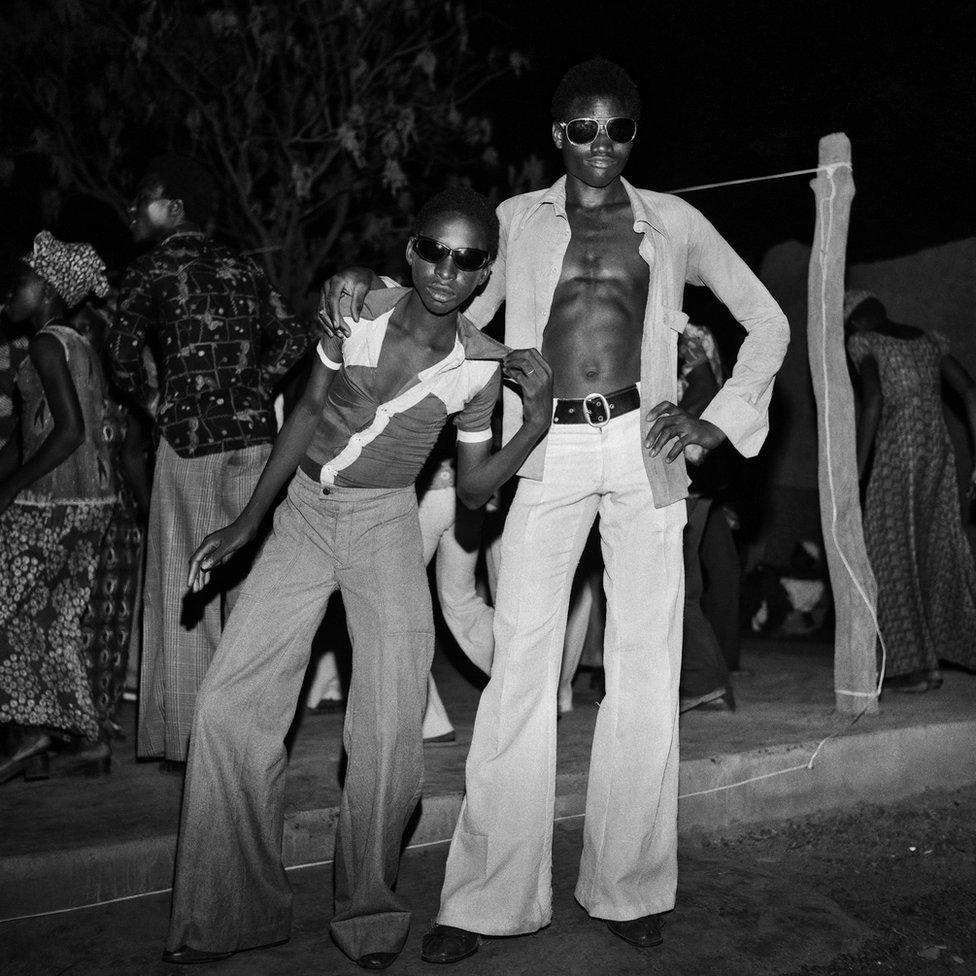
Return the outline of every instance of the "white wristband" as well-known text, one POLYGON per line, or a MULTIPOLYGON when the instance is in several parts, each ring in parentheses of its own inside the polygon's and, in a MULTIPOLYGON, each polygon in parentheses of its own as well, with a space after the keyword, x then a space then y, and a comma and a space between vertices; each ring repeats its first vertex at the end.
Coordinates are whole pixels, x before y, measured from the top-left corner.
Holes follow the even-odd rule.
POLYGON ((326 354, 323 347, 323 343, 321 340, 317 347, 317 351, 321 362, 329 369, 333 371, 338 371, 341 367, 342 363, 337 363, 331 360, 326 354))

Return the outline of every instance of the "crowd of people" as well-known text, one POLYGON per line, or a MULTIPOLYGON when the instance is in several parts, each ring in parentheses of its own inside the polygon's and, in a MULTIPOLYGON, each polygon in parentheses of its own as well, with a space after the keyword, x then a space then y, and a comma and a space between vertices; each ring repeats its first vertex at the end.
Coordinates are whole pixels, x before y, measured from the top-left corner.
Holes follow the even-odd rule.
MULTIPOLYGON (((132 236, 147 247, 112 288, 95 248, 40 232, 7 294, 0 466, 0 718, 6 739, 0 779, 46 777, 52 759, 68 772, 108 773, 124 688, 138 696, 137 756, 185 778, 170 928, 163 959, 174 964, 206 962, 289 938, 292 899, 281 861, 287 733, 305 686, 308 706, 344 707, 345 772, 337 831, 332 939, 365 970, 385 969, 403 949, 412 913, 394 887, 403 832, 420 795, 425 743, 453 742, 455 730, 430 672, 435 640, 429 562, 443 618, 458 646, 486 676, 467 761, 465 799, 448 858, 440 911, 422 946, 425 961, 451 964, 476 952, 482 936, 530 934, 549 923, 557 715, 572 708, 572 680, 586 648, 600 660, 605 686, 594 733, 577 901, 621 939, 644 949, 662 943, 662 916, 675 905, 679 712, 735 708, 732 675, 738 665, 738 558, 721 501, 729 449, 753 457, 764 442, 772 384, 788 344, 788 323, 764 285, 700 213, 679 198, 634 187, 621 176, 639 127, 641 96, 622 68, 598 58, 569 70, 553 97, 551 136, 566 172, 553 186, 492 205, 475 191, 453 186, 425 202, 406 245, 407 286, 357 267, 327 280, 315 325, 296 317, 256 264, 210 237, 216 186, 197 161, 169 154, 149 163, 130 210, 132 236), (711 333, 681 311, 684 284, 706 284, 746 330, 731 373, 724 369, 711 333), (332 653, 311 662, 331 594, 340 592, 352 649, 351 677, 343 688, 332 653), (301 392, 281 417, 275 398, 301 372, 301 392), (504 344, 483 330, 505 303, 504 344), (706 612, 702 598, 707 575, 723 612, 706 612)), ((876 298, 852 304, 850 347, 865 389, 859 457, 875 444, 865 532, 882 565, 893 559, 890 493, 903 490, 904 438, 889 406, 908 369, 941 369, 973 405, 972 383, 941 341, 887 322, 876 298)), ((973 666, 970 630, 914 637, 931 617, 924 597, 892 590, 880 613, 912 613, 910 641, 893 651, 889 669, 929 688, 938 680, 938 659, 957 637, 960 662, 973 666)), ((976 569, 946 579, 968 594, 976 627, 976 569)), ((913 513, 931 504, 928 494, 904 500, 913 513)))

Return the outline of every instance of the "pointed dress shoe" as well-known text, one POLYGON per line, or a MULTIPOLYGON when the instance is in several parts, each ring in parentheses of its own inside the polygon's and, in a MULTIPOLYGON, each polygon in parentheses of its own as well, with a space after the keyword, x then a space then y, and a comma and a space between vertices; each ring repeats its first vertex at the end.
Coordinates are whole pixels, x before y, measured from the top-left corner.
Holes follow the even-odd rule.
POLYGON ((435 924, 423 938, 421 957, 425 962, 437 964, 449 964, 457 962, 475 953, 481 944, 481 937, 476 933, 452 926, 435 924))
POLYGON ((607 921, 607 925, 612 933, 632 945, 642 948, 648 948, 658 946, 663 943, 662 925, 660 915, 652 914, 631 920, 623 921, 607 921))
POLYGON ((379 971, 387 968, 398 958, 399 952, 375 952, 362 955, 356 961, 357 965, 366 970, 379 971))
POLYGON ((217 952, 195 949, 186 945, 184 945, 178 949, 171 951, 164 951, 162 955, 162 961, 167 963, 183 965, 211 963, 226 960, 236 953, 232 951, 217 952))

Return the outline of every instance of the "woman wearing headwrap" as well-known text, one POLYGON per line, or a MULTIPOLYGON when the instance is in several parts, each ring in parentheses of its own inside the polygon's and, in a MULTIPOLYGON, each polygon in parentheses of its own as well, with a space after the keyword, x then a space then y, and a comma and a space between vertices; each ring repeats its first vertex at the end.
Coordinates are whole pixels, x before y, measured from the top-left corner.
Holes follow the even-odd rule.
MULTIPOLYGON (((860 478, 867 481, 864 515, 865 544, 878 584, 878 619, 887 652, 885 686, 901 692, 923 692, 941 686, 940 660, 976 670, 976 565, 962 525, 955 458, 941 404, 943 380, 963 402, 971 437, 976 441, 976 382, 950 351, 948 341, 941 334, 889 321, 884 305, 868 291, 848 291, 844 303, 844 322, 849 335, 846 346, 860 378, 861 408, 857 428, 857 458, 860 478)), ((971 494, 976 483, 976 469, 970 476, 971 494)))
MULTIPOLYGON (((99 732, 83 651, 81 623, 89 602, 96 560, 118 496, 102 430, 105 375, 88 342, 64 321, 67 311, 92 292, 102 297, 109 290, 103 263, 90 244, 62 243, 46 231, 39 233, 7 297, 6 312, 11 322, 24 323, 32 334, 29 352, 16 377, 20 398, 22 463, 0 483, 0 721, 7 731, 16 729, 11 754, 0 762, 0 783, 24 772, 26 778, 44 778, 53 740, 97 740, 99 732)), ((106 743, 81 756, 86 771, 108 770, 109 755, 106 743)))

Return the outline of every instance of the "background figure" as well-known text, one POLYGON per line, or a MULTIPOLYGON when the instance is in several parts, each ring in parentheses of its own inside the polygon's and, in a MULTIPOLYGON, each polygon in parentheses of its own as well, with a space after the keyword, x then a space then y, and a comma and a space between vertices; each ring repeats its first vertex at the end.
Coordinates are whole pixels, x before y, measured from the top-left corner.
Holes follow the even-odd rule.
POLYGON ((602 698, 604 693, 602 674, 603 666, 603 638, 605 627, 606 602, 603 587, 603 566, 600 548, 599 523, 598 518, 584 548, 573 583, 567 620, 559 682, 557 704, 559 716, 573 710, 573 681, 580 666, 585 665, 593 671, 591 686, 595 690, 597 699, 602 698))
MULTIPOLYGON (((317 712, 341 711, 344 706, 344 694, 338 666, 336 651, 332 649, 326 649, 319 654, 315 661, 315 669, 306 696, 305 704, 308 709, 317 712)), ((313 637, 313 648, 317 642, 313 637)))
POLYGON ((232 562, 202 594, 186 596, 187 561, 201 537, 235 519, 243 509, 269 456, 277 427, 273 406, 274 389, 305 352, 310 340, 303 325, 287 309, 258 266, 210 239, 203 229, 210 222, 214 200, 213 183, 207 171, 190 159, 168 155, 151 161, 131 209, 133 237, 155 246, 129 266, 122 283, 117 319, 109 341, 114 377, 121 391, 139 403, 157 423, 158 435, 147 542, 137 754, 165 759, 162 770, 182 773, 197 695, 250 562, 250 551, 232 562), (153 396, 143 357, 144 347, 152 341, 159 370, 158 396, 153 396))
MULTIPOLYGON (((963 401, 970 434, 976 444, 976 385, 968 372, 951 354, 944 336, 890 321, 882 303, 867 291, 850 291, 845 295, 844 318, 850 334, 846 344, 860 381, 862 410, 858 419, 857 446, 859 476, 867 481, 864 515, 865 544, 878 584, 878 619, 887 650, 886 673, 888 686, 901 691, 920 692, 941 686, 940 658, 971 669, 976 668, 976 565, 962 525, 954 453, 942 410, 941 383, 944 379, 963 401)), ((976 477, 971 477, 970 498, 976 477)))
MULTIPOLYGON (((685 593, 679 707, 682 712, 695 708, 711 710, 735 710, 735 702, 726 661, 711 623, 704 611, 702 600, 704 587, 702 545, 705 532, 713 514, 713 500, 723 485, 723 451, 721 446, 706 456, 695 444, 685 450, 691 482, 687 503, 688 519, 684 532, 685 593)), ((723 381, 722 365, 714 339, 708 328, 688 322, 679 341, 679 404, 690 413, 698 417, 718 391, 723 381)), ((726 568, 738 575, 738 564, 726 568)), ((724 514, 714 513, 724 520, 724 514)))
MULTIPOLYGON (((99 726, 85 662, 81 625, 89 601, 98 553, 117 500, 115 477, 102 434, 106 384, 99 360, 86 339, 65 323, 65 314, 91 291, 104 296, 108 289, 103 262, 89 244, 64 244, 45 230, 37 236, 7 299, 7 315, 14 323, 25 323, 34 335, 16 378, 20 396, 22 462, 0 484, 0 723, 19 726, 8 756, 0 764, 0 782, 22 773, 35 779, 46 775, 47 752, 54 738, 83 740, 94 744, 80 754, 80 765, 95 771, 107 771, 110 760, 107 742, 98 743, 99 726)), ((5 450, 17 450, 13 439, 5 450)))
POLYGON ((19 464, 19 415, 15 407, 17 373, 24 358, 28 354, 29 337, 7 320, 2 304, 0 307, 0 480, 5 479, 19 464))
MULTIPOLYGON (((445 622, 461 650, 486 675, 490 674, 494 645, 492 629, 494 612, 478 591, 476 573, 480 549, 483 512, 470 510, 458 503, 455 486, 456 476, 453 439, 442 436, 418 482, 420 523, 425 566, 436 556, 435 577, 439 606, 445 622)), ((428 675, 428 700, 423 723, 424 742, 450 742, 455 740, 455 732, 439 695, 433 677, 428 675)))
MULTIPOLYGON (((119 491, 119 499, 101 545, 89 603, 82 625, 82 631, 94 705, 98 719, 101 739, 112 739, 122 734, 115 717, 126 684, 135 611, 141 604, 142 566, 146 520, 149 508, 150 490, 149 432, 141 416, 130 409, 108 388, 105 396, 101 431, 119 491)), ((115 310, 115 294, 111 294, 105 304, 97 307, 87 303, 73 318, 73 325, 88 339, 104 370, 108 370, 105 341, 115 310)))
POLYGON ((734 673, 740 669, 740 612, 742 567, 739 552, 733 532, 738 516, 729 503, 723 501, 723 492, 714 500, 699 548, 699 554, 704 580, 701 606, 716 636, 729 672, 734 673))

